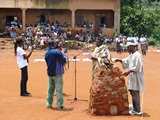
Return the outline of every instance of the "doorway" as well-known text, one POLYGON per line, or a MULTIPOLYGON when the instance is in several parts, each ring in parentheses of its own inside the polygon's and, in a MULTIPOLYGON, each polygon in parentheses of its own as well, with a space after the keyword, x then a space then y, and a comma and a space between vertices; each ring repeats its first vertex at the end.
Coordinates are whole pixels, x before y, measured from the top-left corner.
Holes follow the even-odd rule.
POLYGON ((14 17, 16 16, 6 16, 6 23, 5 21, 6 26, 11 26, 11 22, 14 21, 14 17))
POLYGON ((100 27, 102 27, 106 26, 106 16, 101 16, 100 19, 100 27))
POLYGON ((40 24, 44 24, 43 25, 47 23, 46 16, 44 15, 40 15, 40 21, 39 19, 40 24))

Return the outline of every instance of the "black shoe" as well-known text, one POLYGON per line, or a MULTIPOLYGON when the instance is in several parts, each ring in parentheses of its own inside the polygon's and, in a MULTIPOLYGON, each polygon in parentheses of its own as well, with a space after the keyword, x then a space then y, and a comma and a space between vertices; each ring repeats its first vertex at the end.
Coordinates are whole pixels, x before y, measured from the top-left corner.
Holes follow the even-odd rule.
POLYGON ((64 107, 62 106, 60 107, 58 107, 57 110, 61 110, 60 111, 64 109, 64 107))
POLYGON ((24 93, 30 95, 32 94, 28 92, 27 92, 24 93))
POLYGON ((29 94, 23 93, 25 94, 21 94, 21 96, 29 96, 29 94))

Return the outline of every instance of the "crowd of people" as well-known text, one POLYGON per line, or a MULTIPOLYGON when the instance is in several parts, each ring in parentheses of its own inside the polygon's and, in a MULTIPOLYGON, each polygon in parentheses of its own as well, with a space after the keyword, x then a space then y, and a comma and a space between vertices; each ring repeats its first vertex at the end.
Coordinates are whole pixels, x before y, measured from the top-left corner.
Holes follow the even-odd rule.
POLYGON ((16 17, 15 18, 12 22, 11 22, 9 26, 6 27, 7 31, 9 31, 11 37, 13 41, 19 36, 23 36, 24 44, 25 42, 26 46, 34 45, 36 49, 37 48, 44 48, 44 47, 47 43, 49 39, 60 39, 58 38, 65 40, 75 40, 83 42, 93 42, 98 37, 102 37, 102 31, 101 33, 100 29, 94 29, 90 27, 87 27, 87 26, 82 29, 76 29, 78 30, 72 29, 70 29, 62 26, 58 21, 54 22, 50 23, 52 24, 46 23, 40 23, 33 25, 26 25, 24 30, 21 25, 20 26, 16 17))
POLYGON ((56 21, 54 24, 54 22, 51 24, 44 24, 40 23, 35 25, 27 25, 24 31, 18 23, 16 17, 15 20, 11 22, 10 27, 8 28, 10 33, 10 37, 14 40, 13 41, 17 38, 15 37, 21 36, 23 37, 24 45, 26 49, 30 46, 33 46, 34 48, 41 49, 46 48, 46 46, 48 42, 49 39, 55 40, 59 40, 59 39, 65 43, 65 41, 70 40, 75 40, 79 42, 93 43, 94 42, 98 40, 105 42, 108 46, 109 46, 110 50, 116 51, 119 53, 126 52, 127 50, 127 46, 126 46, 128 42, 135 42, 139 44, 138 49, 142 51, 140 52, 144 55, 146 55, 148 48, 148 42, 147 37, 142 36, 140 37, 131 37, 119 35, 119 36, 112 37, 106 36, 108 35, 103 34, 102 30, 97 28, 93 28, 92 26, 84 27, 84 29, 75 30, 73 29, 65 28, 56 21))
POLYGON ((116 45, 116 51, 119 53, 128 51, 127 50, 127 43, 129 42, 136 43, 138 44, 137 48, 138 47, 137 49, 139 49, 143 55, 146 55, 148 48, 148 43, 147 38, 143 36, 139 38, 137 37, 129 37, 123 36, 119 35, 121 36, 116 37, 114 41, 115 41, 116 45))

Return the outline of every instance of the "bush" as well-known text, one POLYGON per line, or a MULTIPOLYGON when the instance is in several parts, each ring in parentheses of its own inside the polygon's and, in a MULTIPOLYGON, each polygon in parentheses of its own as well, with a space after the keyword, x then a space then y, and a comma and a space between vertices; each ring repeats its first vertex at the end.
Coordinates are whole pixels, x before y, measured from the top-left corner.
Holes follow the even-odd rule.
POLYGON ((155 46, 156 45, 156 41, 149 41, 148 44, 152 46, 155 46))
POLYGON ((152 46, 159 46, 160 44, 160 42, 153 38, 149 38, 148 44, 152 46))
POLYGON ((152 36, 152 38, 157 39, 155 40, 160 42, 160 25, 154 29, 152 36))
POLYGON ((80 42, 73 40, 71 41, 70 39, 69 41, 65 41, 65 45, 64 46, 69 49, 79 49, 84 47, 84 44, 80 42))

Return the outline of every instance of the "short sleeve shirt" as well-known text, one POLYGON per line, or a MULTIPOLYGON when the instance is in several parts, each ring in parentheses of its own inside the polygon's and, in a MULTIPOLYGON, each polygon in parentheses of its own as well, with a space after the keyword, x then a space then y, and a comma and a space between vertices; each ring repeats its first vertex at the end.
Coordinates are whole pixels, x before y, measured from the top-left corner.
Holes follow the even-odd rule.
POLYGON ((26 66, 28 66, 28 64, 27 59, 24 58, 24 54, 26 54, 26 53, 21 47, 17 47, 17 64, 20 69, 26 66))

